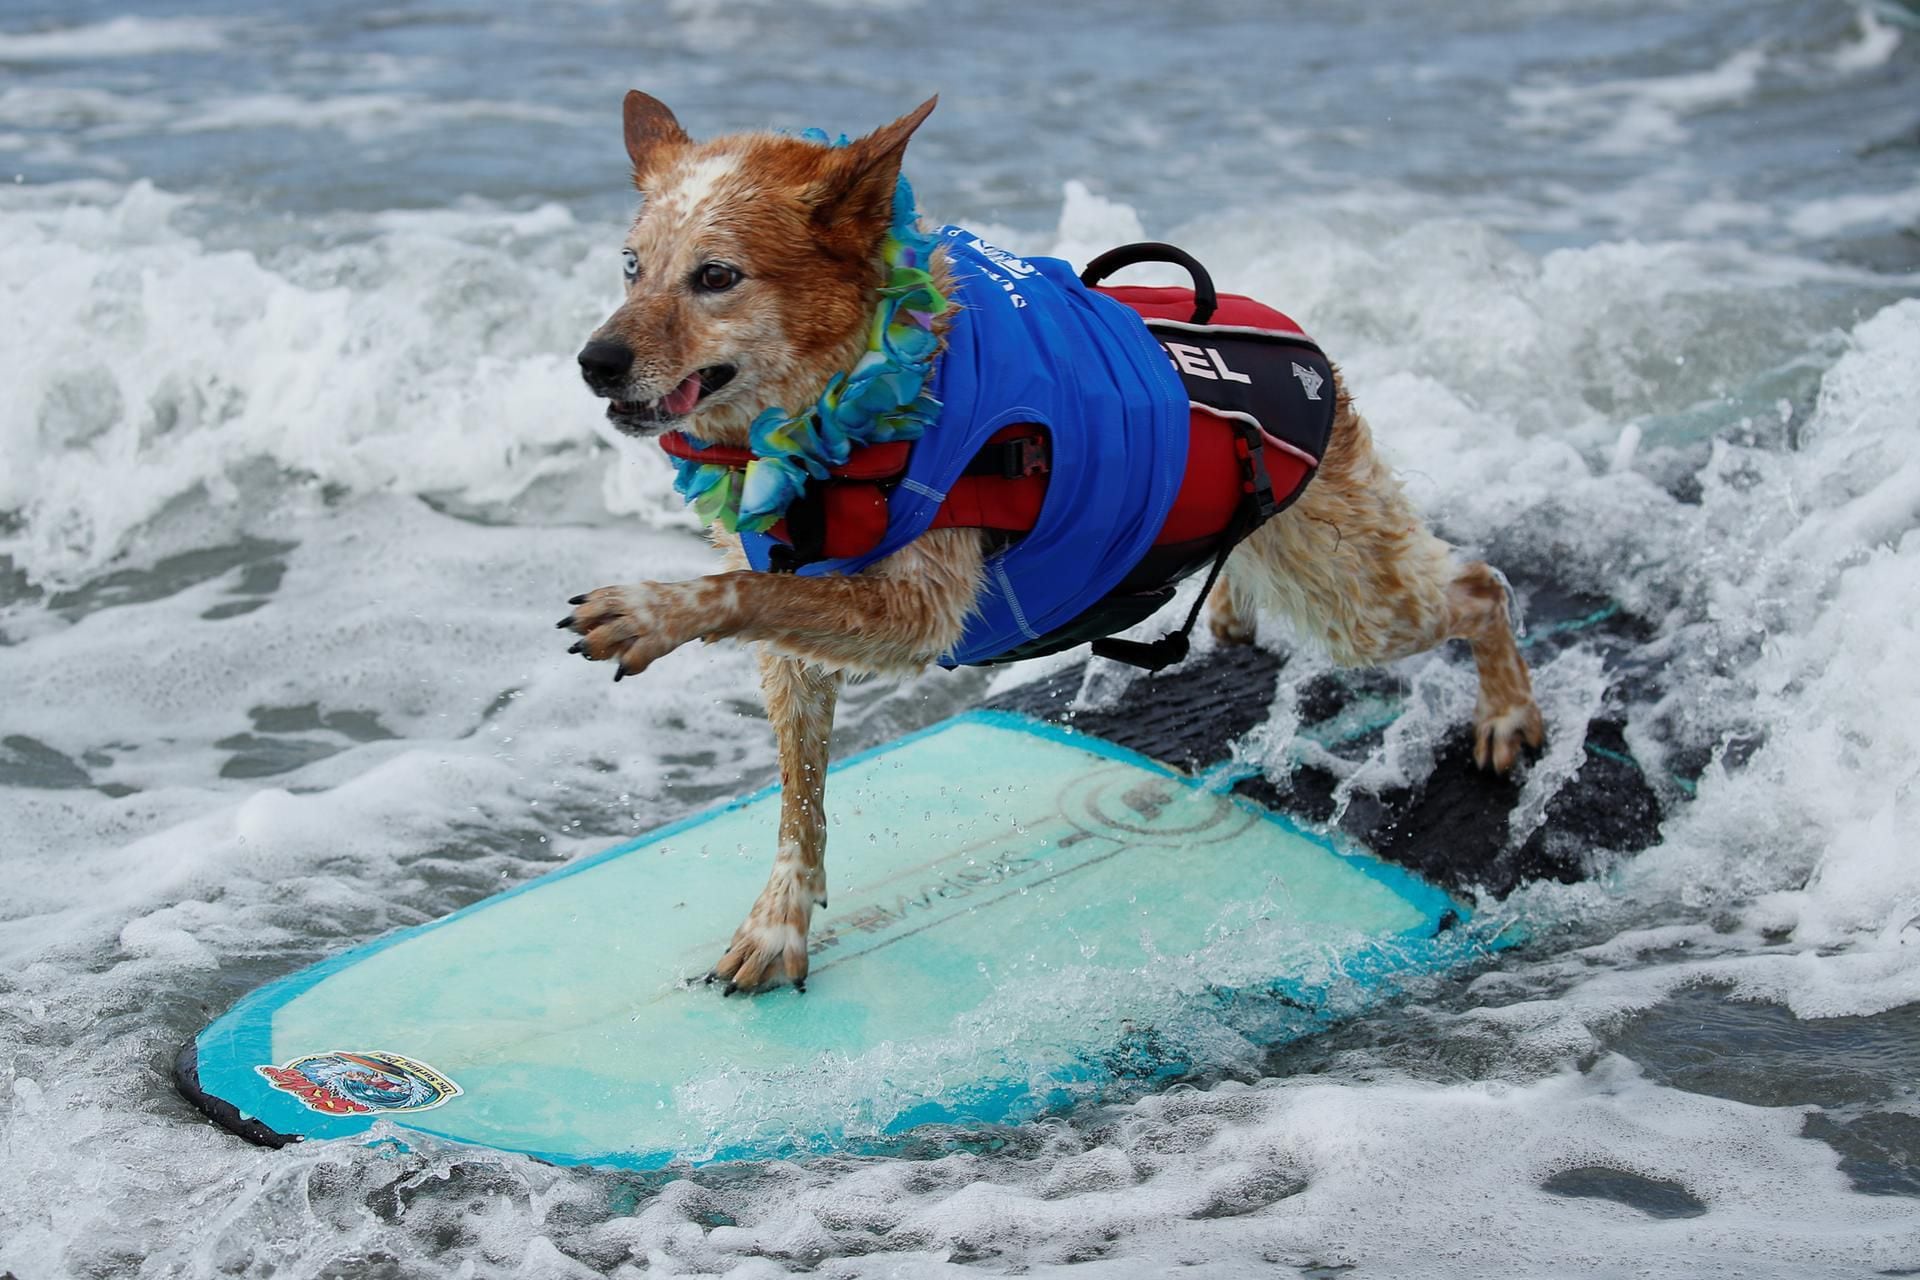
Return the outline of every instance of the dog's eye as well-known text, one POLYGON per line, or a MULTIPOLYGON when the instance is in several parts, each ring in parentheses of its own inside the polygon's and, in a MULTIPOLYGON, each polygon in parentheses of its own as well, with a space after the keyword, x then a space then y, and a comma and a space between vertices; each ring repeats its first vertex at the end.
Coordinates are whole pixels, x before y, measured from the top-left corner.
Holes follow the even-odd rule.
POLYGON ((629 281, 636 279, 639 273, 639 265, 636 253, 631 249, 623 249, 623 266, 625 278, 629 281))
POLYGON ((699 267, 694 274, 694 284, 697 289, 706 292, 722 292, 734 286, 742 277, 738 270, 722 263, 710 262, 699 267))

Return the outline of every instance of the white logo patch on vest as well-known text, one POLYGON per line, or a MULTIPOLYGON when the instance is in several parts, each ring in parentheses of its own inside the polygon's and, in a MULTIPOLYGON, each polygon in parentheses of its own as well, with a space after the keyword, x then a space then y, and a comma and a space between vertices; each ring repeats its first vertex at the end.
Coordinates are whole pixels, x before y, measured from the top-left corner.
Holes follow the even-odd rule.
POLYGON ((1291 362, 1292 374, 1301 384, 1307 399, 1317 401, 1321 399, 1318 392, 1324 380, 1317 371, 1304 367, 1297 362, 1291 362))
MULTIPOLYGON (((1019 283, 1036 274, 1038 268, 1013 254, 976 237, 969 236, 965 241, 966 246, 1004 270, 1007 275, 982 266, 976 269, 1006 293, 1012 306, 1016 308, 1026 308, 1027 301, 1018 290, 1019 283)), ((968 235, 962 228, 949 227, 942 233, 952 239, 968 235)))
POLYGON ((1008 251, 984 241, 976 236, 968 240, 968 247, 997 264, 1016 277, 1024 277, 1033 275, 1037 268, 1008 251))

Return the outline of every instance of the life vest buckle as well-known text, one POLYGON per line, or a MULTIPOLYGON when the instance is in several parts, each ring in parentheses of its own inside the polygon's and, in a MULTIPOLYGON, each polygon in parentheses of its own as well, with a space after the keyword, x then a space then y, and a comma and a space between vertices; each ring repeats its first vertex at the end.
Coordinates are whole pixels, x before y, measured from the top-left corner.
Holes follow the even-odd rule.
POLYGON ((1050 459, 1043 438, 1037 435, 1019 438, 1009 442, 1006 464, 1003 474, 1008 479, 1022 478, 1033 475, 1046 473, 1050 466, 1050 459))
POLYGON ((966 467, 964 475, 992 476, 1008 480, 1015 480, 1050 472, 1050 452, 1045 435, 1037 432, 1005 439, 990 440, 966 467))

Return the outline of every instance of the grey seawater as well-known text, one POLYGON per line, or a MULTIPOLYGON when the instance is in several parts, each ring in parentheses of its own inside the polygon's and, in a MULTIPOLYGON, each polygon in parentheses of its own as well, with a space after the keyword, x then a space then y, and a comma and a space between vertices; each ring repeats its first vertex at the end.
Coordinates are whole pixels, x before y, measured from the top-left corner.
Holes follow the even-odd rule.
MULTIPOLYGON (((1920 675, 1920 461, 1920 10, 1887 0, 1019 5, 876 0, 31 4, 0 2, 0 1270, 17 1276, 1026 1274, 1843 1276, 1920 1274, 1920 675), (942 94, 908 161, 923 209, 1024 250, 1078 258, 1147 234, 1191 247, 1224 284, 1289 310, 1334 352, 1409 487, 1450 537, 1533 579, 1616 600, 1646 622, 1645 681, 1620 683, 1577 644, 1536 673, 1556 744, 1605 711, 1663 787, 1663 840, 1632 858, 1593 848, 1588 883, 1532 887, 1485 911, 1526 928, 1529 944, 1301 1045, 1233 1051, 1189 1083, 994 1132, 924 1133, 894 1155, 624 1175, 431 1145, 256 1150, 203 1123, 167 1080, 174 1047, 242 992, 347 946, 440 915, 775 775, 747 654, 725 645, 680 654, 618 689, 553 643, 565 597, 603 582, 700 574, 711 562, 657 458, 609 439, 570 359, 618 294, 618 238, 630 210, 617 106, 629 86, 664 98, 696 134, 767 126, 862 131, 942 94)), ((1473 701, 1462 654, 1398 663, 1410 708, 1341 783, 1349 797, 1417 781, 1473 701)), ((878 742, 978 700, 988 677, 939 673, 851 692, 841 746, 878 742)), ((1244 754, 1278 778, 1303 760, 1295 698, 1325 666, 1305 650, 1244 754)), ((1579 764, 1549 749, 1525 783, 1523 824, 1579 764)))

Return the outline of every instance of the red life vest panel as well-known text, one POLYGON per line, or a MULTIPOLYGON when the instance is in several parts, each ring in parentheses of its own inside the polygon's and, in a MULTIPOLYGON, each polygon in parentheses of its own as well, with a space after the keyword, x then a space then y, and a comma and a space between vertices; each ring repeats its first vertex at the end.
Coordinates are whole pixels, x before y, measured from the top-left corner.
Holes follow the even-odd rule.
MULTIPOLYGON (((1193 270, 1198 287, 1091 286, 1140 315, 1181 378, 1191 402, 1187 464, 1176 498, 1147 556, 1106 599, 1068 626, 995 660, 1016 660, 1106 636, 1144 617, 1171 595, 1172 584, 1211 560, 1298 498, 1320 462, 1337 409, 1331 363, 1288 316, 1247 297, 1215 293, 1198 264, 1169 246, 1145 245, 1114 251, 1091 264, 1086 275, 1145 260, 1180 261, 1193 270)), ((812 482, 773 529, 776 568, 862 555, 878 545, 888 526, 888 495, 908 469, 911 443, 860 446, 823 481, 812 482)), ((951 487, 931 527, 970 527, 1018 535, 1034 528, 1046 496, 1050 461, 1046 430, 1038 425, 1014 425, 996 433, 951 487)), ((659 437, 663 450, 677 458, 744 469, 754 458, 748 449, 697 445, 676 431, 659 437)))

